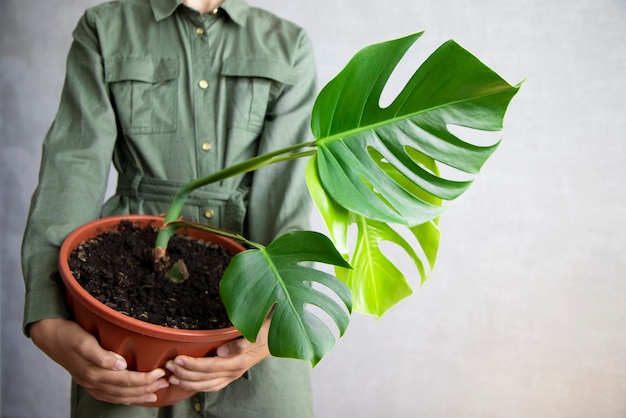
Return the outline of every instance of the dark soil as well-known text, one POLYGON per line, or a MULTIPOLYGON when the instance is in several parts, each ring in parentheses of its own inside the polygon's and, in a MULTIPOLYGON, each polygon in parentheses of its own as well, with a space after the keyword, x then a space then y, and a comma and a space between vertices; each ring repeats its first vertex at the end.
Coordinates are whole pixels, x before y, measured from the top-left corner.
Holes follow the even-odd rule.
POLYGON ((80 245, 71 255, 69 262, 70 268, 79 283, 92 295, 104 304, 131 317, 151 323, 179 329, 216 329, 231 326, 219 295, 219 282, 231 258, 226 249, 213 243, 207 243, 180 235, 174 235, 168 246, 168 255, 173 263, 182 257, 189 271, 189 279, 177 284, 168 280, 163 273, 155 270, 152 253, 157 233, 157 228, 140 229, 127 222, 120 225, 117 231, 105 233, 80 245))

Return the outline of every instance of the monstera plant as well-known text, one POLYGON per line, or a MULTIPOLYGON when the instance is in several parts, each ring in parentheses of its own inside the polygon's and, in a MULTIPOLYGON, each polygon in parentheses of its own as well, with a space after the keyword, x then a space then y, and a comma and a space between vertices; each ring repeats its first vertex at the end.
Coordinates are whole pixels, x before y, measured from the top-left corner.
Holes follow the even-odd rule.
MULTIPOLYGON (((480 146, 465 141, 451 132, 452 125, 483 131, 500 131, 507 106, 520 87, 508 83, 470 53, 453 41, 445 42, 423 63, 389 106, 380 107, 381 94, 393 70, 409 48, 423 33, 418 33, 403 38, 369 46, 358 52, 342 71, 320 91, 312 112, 312 129, 315 140, 261 155, 190 183, 177 193, 158 237, 155 254, 162 260, 170 237, 181 226, 203 229, 243 241, 249 249, 235 256, 221 281, 220 292, 231 322, 247 339, 254 341, 267 314, 272 313, 268 347, 273 355, 309 360, 314 366, 335 344, 335 333, 310 305, 319 308, 335 323, 340 336, 346 330, 352 310, 378 317, 413 291, 404 273, 385 256, 380 245, 384 240, 396 244, 415 265, 423 283, 435 264, 440 238, 438 219, 444 209, 444 201, 451 201, 463 193, 498 145, 480 146), (227 232, 178 220, 187 195, 196 188, 272 164, 303 157, 310 157, 305 175, 310 192, 328 228, 330 238, 317 232, 301 231, 285 234, 266 246, 227 232), (445 179, 440 173, 440 164, 465 173, 468 180, 445 179), (315 268, 311 261, 335 266, 336 276, 315 268), (355 229, 357 234, 348 234, 348 229, 355 229)), ((184 267, 177 263, 171 270, 172 278, 184 274, 184 267)))

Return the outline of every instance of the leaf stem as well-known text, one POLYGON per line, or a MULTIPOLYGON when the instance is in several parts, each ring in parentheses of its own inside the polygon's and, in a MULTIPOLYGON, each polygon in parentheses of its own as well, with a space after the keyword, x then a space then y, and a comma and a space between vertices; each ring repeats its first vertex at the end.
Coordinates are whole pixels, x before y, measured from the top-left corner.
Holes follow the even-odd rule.
POLYGON ((261 244, 247 239, 243 236, 239 234, 231 233, 227 231, 220 229, 201 224, 196 223, 192 223, 180 221, 171 222, 163 225, 167 228, 171 227, 175 230, 182 228, 193 229, 211 233, 217 235, 223 236, 229 238, 240 241, 247 245, 261 250, 265 248, 265 246, 261 244))
MULTIPOLYGON (((175 195, 165 217, 163 225, 160 230, 155 243, 155 259, 157 260, 165 256, 165 250, 170 239, 174 234, 176 230, 184 226, 190 226, 190 224, 182 222, 176 222, 179 218, 187 199, 192 192, 200 187, 221 181, 225 179, 250 172, 271 164, 292 160, 314 155, 317 151, 317 146, 315 141, 308 141, 286 147, 278 150, 254 157, 242 162, 223 169, 202 178, 196 179, 191 181, 182 187, 175 195), (306 147, 314 149, 297 152, 296 151, 306 147)), ((230 237, 245 242, 258 248, 259 244, 248 241, 243 236, 233 236, 230 237)), ((215 229, 213 232, 220 235, 228 236, 225 231, 215 229)))

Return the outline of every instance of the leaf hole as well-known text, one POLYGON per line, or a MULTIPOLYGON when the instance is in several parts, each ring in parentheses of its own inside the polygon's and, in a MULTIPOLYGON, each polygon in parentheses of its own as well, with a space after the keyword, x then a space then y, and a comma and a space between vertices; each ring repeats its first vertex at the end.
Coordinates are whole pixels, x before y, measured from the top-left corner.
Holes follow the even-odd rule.
POLYGON ((429 45, 428 41, 424 42, 424 38, 420 38, 419 41, 412 45, 394 68, 383 89, 379 101, 379 105, 383 108, 390 106, 406 86, 416 72, 416 63, 424 63, 432 53, 432 50, 428 50, 435 44, 429 45))
POLYGON ((496 144, 501 138, 501 131, 487 131, 454 124, 447 124, 448 131, 458 138, 467 143, 481 147, 488 147, 496 144))
POLYGON ((456 181, 473 181, 476 177, 476 175, 472 174, 448 165, 441 162, 437 162, 438 168, 440 173, 439 177, 447 180, 456 181))
MULTIPOLYGON (((315 305, 311 304, 305 304, 305 309, 323 323, 333 335, 336 340, 340 338, 340 332, 338 327, 334 320, 330 316, 326 311, 315 305)), ((332 292, 328 292, 324 291, 325 287, 317 284, 314 287, 330 297, 333 298, 332 292)), ((343 305, 341 301, 338 301, 339 304, 343 305)))
MULTIPOLYGON (((379 242, 380 251, 397 267, 412 285, 421 283, 421 278, 419 270, 404 248, 398 244, 388 240, 384 240, 379 242)), ((427 277, 431 272, 427 258, 415 236, 406 228, 394 225, 393 228, 397 232, 407 241, 421 262, 427 277)))
POLYGON ((432 174, 444 179, 454 181, 471 181, 475 179, 476 175, 464 171, 451 166, 440 161, 435 161, 420 151, 410 147, 406 147, 406 152, 418 165, 432 174))

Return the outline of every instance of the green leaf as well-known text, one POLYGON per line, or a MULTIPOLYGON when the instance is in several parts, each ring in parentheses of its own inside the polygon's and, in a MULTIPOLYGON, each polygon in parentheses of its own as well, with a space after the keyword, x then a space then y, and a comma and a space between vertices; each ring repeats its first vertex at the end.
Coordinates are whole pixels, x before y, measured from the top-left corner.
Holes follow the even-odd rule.
POLYGON ((382 92, 394 68, 409 48, 423 33, 419 33, 402 38, 368 46, 357 53, 347 65, 318 95, 312 114, 312 128, 319 151, 309 164, 307 172, 307 185, 335 243, 355 269, 349 271, 337 270, 337 274, 353 291, 355 310, 378 316, 412 292, 405 275, 381 253, 380 241, 389 241, 399 246, 415 262, 422 284, 435 266, 440 239, 438 220, 444 209, 444 201, 452 201, 467 190, 486 161, 499 145, 499 141, 487 146, 480 146, 463 140, 449 130, 450 125, 491 132, 501 131, 507 106, 520 87, 508 83, 470 53, 451 40, 440 46, 418 69, 390 105, 384 108, 379 105, 382 92), (464 180, 442 177, 439 168, 442 164, 458 171, 464 180), (418 255, 401 235, 400 230, 405 230, 416 238, 421 251, 418 255), (358 225, 355 243, 348 242, 348 230, 352 222, 358 225))
MULTIPOLYGON (((352 254, 350 262, 354 269, 348 270, 336 267, 336 275, 353 290, 353 309, 362 313, 379 316, 402 299, 413 293, 405 275, 385 256, 380 247, 381 241, 388 241, 401 247, 412 259, 419 273, 422 284, 434 267, 439 244, 440 232, 437 224, 438 218, 412 228, 408 229, 416 238, 422 250, 422 256, 418 255, 404 237, 387 224, 371 220, 352 213, 336 204, 326 193, 320 183, 315 168, 315 156, 307 166, 307 184, 337 247, 346 259, 352 254), (348 249, 348 228, 353 222, 358 224, 357 242, 353 251, 348 249)), ((441 204, 441 199, 425 194, 423 198, 434 204, 441 204)), ((436 172, 436 167, 427 158, 421 157, 423 164, 436 172)), ((410 184, 406 184, 407 189, 414 189, 417 194, 422 190, 410 184)), ((392 176, 397 176, 392 167, 383 167, 392 176)), ((398 178, 398 182, 405 183, 406 179, 398 178)))
POLYGON ((319 233, 307 231, 297 231, 280 236, 268 246, 259 250, 250 250, 240 253, 233 258, 222 279, 220 286, 221 296, 231 321, 248 340, 255 341, 264 320, 274 308, 268 339, 270 351, 274 356, 306 359, 314 365, 334 346, 335 336, 323 320, 306 308, 310 305, 315 306, 325 312, 336 325, 340 336, 344 334, 349 322, 349 313, 352 307, 350 290, 333 276, 308 266, 309 261, 350 268, 349 264, 344 260, 327 237, 319 233), (311 286, 314 282, 335 293, 338 298, 333 298, 317 288, 311 286))
POLYGON ((412 290, 405 277, 399 269, 385 256, 380 247, 382 241, 390 241, 402 247, 411 258, 420 272, 424 274, 423 264, 415 252, 404 238, 386 224, 380 222, 358 217, 356 222, 358 226, 358 234, 351 262, 355 269, 343 273, 341 277, 352 291, 355 311, 380 316, 400 300, 412 294, 412 290))
POLYGON ((379 106, 381 93, 395 66, 407 50, 421 34, 415 35, 367 47, 360 51, 337 76, 318 95, 312 115, 312 129, 318 144, 317 162, 319 177, 324 188, 339 205, 362 216, 380 221, 397 223, 412 227, 436 218, 443 211, 440 206, 430 204, 405 188, 381 169, 372 155, 372 149, 411 182, 429 193, 442 199, 451 200, 463 193, 472 181, 455 181, 436 176, 413 158, 412 152, 416 151, 435 160, 470 174, 476 174, 499 144, 483 147, 465 142, 448 131, 449 124, 482 130, 495 131, 501 130, 503 117, 509 102, 519 88, 510 85, 476 58, 453 41, 446 42, 429 57, 416 72, 392 104, 385 108, 379 106))
POLYGON ((182 283, 189 278, 189 273, 186 265, 183 259, 179 259, 177 262, 173 263, 170 269, 166 273, 166 278, 174 283, 178 284, 182 283))
POLYGON ((349 251, 347 239, 348 229, 350 222, 350 212, 344 208, 338 205, 327 194, 321 184, 316 167, 316 156, 313 156, 308 162, 306 170, 306 180, 307 186, 316 206, 318 207, 333 241, 339 252, 347 259, 349 251))
MULTIPOLYGON (((410 230, 417 240, 424 254, 425 259, 428 264, 429 269, 431 272, 434 268, 437 256, 439 246, 441 233, 438 224, 438 218, 437 218, 423 224, 410 228, 410 230)), ((429 276, 429 271, 420 271, 421 284, 423 284, 429 276)))

